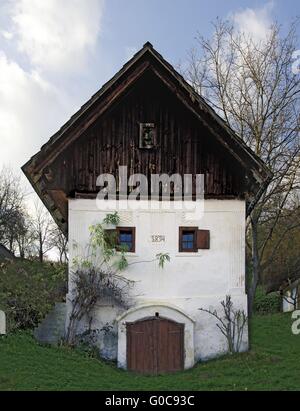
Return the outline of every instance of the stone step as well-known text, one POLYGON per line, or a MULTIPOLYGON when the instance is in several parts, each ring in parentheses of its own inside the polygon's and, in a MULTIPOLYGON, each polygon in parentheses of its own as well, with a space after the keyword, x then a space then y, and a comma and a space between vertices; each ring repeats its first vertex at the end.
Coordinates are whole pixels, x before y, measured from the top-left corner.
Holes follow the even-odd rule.
POLYGON ((66 307, 66 303, 56 303, 52 311, 48 313, 44 320, 34 329, 34 336, 39 342, 54 345, 58 344, 64 336, 65 334, 66 307))

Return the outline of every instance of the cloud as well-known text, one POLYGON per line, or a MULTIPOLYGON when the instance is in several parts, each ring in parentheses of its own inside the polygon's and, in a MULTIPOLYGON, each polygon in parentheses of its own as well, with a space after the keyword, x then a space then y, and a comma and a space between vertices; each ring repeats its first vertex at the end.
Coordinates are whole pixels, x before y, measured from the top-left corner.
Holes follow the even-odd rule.
POLYGON ((81 69, 87 61, 88 57, 93 51, 96 45, 101 29, 101 21, 104 5, 104 0, 12 0, 11 17, 13 25, 13 34, 16 36, 17 46, 20 52, 24 53, 30 61, 31 65, 40 70, 59 72, 73 72, 81 69))
POLYGON ((57 131, 83 103, 83 97, 87 94, 88 82, 80 83, 83 73, 93 73, 96 69, 99 77, 99 69, 90 64, 91 56, 98 62, 99 55, 95 56, 102 28, 102 18, 105 0, 0 0, 0 140, 1 144, 0 155, 0 167, 5 164, 12 166, 15 172, 21 175, 21 181, 27 193, 26 199, 29 206, 36 197, 28 181, 20 171, 20 167, 34 155, 53 133, 57 131))
POLYGON ((40 147, 42 142, 48 139, 66 119, 74 107, 63 92, 59 91, 51 84, 42 78, 36 71, 30 72, 26 72, 15 62, 8 59, 4 52, 0 52, 0 138, 1 142, 0 159, 0 163, 9 163, 15 166, 19 167, 35 153, 40 147))
POLYGON ((1 8, 5 7, 5 20, 1 20, 0 37, 3 41, 3 46, 0 52, 0 134, 1 143, 0 163, 10 163, 18 168, 35 153, 48 139, 79 108, 85 88, 80 88, 74 96, 74 81, 68 83, 69 74, 74 75, 73 80, 82 74, 84 66, 95 49, 101 29, 101 21, 104 4, 104 0, 7 0, 1 4, 1 8))
POLYGON ((13 38, 13 34, 11 32, 4 30, 2 31, 1 32, 2 36, 7 40, 11 40, 13 38))
POLYGON ((254 9, 255 8, 247 8, 243 10, 231 14, 230 17, 235 24, 238 30, 246 34, 249 34, 253 39, 258 41, 263 40, 268 36, 270 28, 272 21, 271 15, 273 7, 274 6, 273 2, 267 2, 263 7, 254 9))

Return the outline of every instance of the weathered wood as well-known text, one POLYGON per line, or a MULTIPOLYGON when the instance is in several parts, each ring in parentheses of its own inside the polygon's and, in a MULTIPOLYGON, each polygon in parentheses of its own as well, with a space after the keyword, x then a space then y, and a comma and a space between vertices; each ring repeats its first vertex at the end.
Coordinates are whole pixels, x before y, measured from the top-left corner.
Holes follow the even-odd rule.
POLYGON ((128 165, 128 174, 143 173, 150 178, 152 173, 181 174, 205 174, 205 192, 207 196, 243 196, 245 190, 244 183, 244 177, 237 162, 195 118, 163 85, 156 77, 149 73, 140 82, 136 83, 131 92, 106 115, 98 121, 57 158, 50 169, 58 171, 51 173, 51 179, 48 183, 49 190, 61 188, 70 196, 73 192, 90 193, 97 193, 96 177, 102 173, 112 173, 117 175, 119 166, 128 165), (139 125, 144 122, 153 122, 157 127, 156 145, 153 149, 145 150, 139 148, 139 125))
POLYGON ((208 230, 204 230, 198 229, 197 232, 197 249, 210 249, 210 231, 208 230))
POLYGON ((127 368, 132 371, 145 374, 156 374, 179 371, 184 369, 184 325, 162 318, 156 317, 127 324, 127 368))
MULTIPOLYGON (((141 173, 147 176, 149 181, 152 174, 197 174, 205 174, 205 198, 244 198, 257 200, 259 188, 268 184, 270 173, 263 163, 234 133, 224 122, 174 69, 149 43, 139 52, 60 129, 22 169, 39 195, 58 223, 67 232, 67 198, 79 193, 83 196, 97 194, 96 180, 100 174, 111 173, 118 177, 119 166, 128 166, 128 176, 134 173, 141 173), (140 149, 139 132, 141 123, 155 123, 155 146, 151 149, 140 149), (63 191, 65 198, 61 195, 55 198, 48 194, 63 191)), ((195 196, 195 178, 192 190, 195 196)))

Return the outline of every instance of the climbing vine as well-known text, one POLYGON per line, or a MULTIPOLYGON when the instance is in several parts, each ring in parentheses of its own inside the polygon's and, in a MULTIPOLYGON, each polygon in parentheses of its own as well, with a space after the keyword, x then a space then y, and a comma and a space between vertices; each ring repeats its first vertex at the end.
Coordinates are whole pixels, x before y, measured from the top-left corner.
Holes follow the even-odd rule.
POLYGON ((117 244, 117 238, 116 231, 106 228, 113 226, 114 228, 120 224, 120 218, 117 212, 111 214, 107 214, 102 223, 96 224, 90 227, 90 240, 87 250, 87 257, 78 257, 73 260, 73 269, 71 275, 71 280, 72 288, 70 291, 72 308, 69 318, 69 323, 66 335, 66 342, 71 345, 75 344, 78 326, 81 320, 87 319, 90 330, 93 318, 93 311, 98 301, 107 297, 120 307, 127 309, 130 305, 130 300, 129 295, 134 283, 121 274, 125 269, 134 264, 157 261, 160 268, 164 268, 165 263, 170 261, 169 253, 161 253, 156 255, 155 258, 149 261, 140 261, 129 263, 126 256, 127 249, 117 244))
POLYGON ((223 316, 215 310, 214 311, 202 308, 198 309, 201 311, 207 313, 212 316, 217 320, 216 326, 226 338, 229 353, 232 354, 240 352, 244 332, 248 322, 248 319, 244 310, 234 309, 232 300, 230 295, 227 295, 225 301, 223 300, 221 303, 223 314, 223 316))

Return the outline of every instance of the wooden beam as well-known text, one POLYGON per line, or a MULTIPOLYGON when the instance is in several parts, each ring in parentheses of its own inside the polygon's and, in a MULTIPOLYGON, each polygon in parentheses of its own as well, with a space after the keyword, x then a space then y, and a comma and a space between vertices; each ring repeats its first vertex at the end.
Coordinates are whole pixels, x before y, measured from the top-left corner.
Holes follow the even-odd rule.
POLYGON ((114 91, 101 101, 100 106, 99 105, 92 110, 87 119, 86 118, 83 125, 81 121, 74 130, 67 130, 67 137, 62 140, 60 139, 57 143, 57 147, 54 148, 52 145, 47 148, 45 155, 40 161, 37 160, 35 164, 35 172, 40 171, 46 166, 53 162, 62 151, 64 150, 90 127, 113 103, 115 103, 118 98, 122 96, 126 89, 136 82, 136 80, 142 76, 145 71, 149 68, 150 63, 146 61, 132 73, 132 75, 121 83, 114 91), (53 149, 50 153, 50 147, 53 149))

